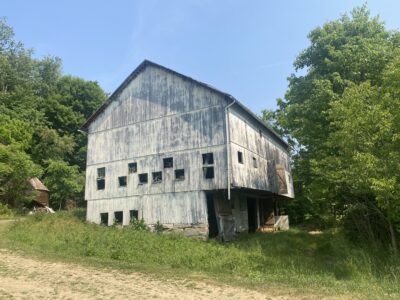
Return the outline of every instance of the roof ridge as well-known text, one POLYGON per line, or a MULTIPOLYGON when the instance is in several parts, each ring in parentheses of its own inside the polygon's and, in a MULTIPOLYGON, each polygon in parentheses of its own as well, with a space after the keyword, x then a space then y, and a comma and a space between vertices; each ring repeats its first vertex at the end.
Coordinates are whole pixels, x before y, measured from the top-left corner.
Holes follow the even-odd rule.
POLYGON ((240 107, 254 119, 262 125, 276 137, 279 141, 283 143, 285 147, 289 147, 288 143, 272 128, 264 121, 247 107, 234 97, 230 94, 222 91, 206 83, 200 81, 171 69, 154 62, 147 59, 144 59, 128 76, 117 88, 109 97, 87 120, 82 126, 81 129, 86 130, 92 121, 97 117, 132 80, 148 65, 151 65, 162 69, 166 71, 174 74, 180 77, 194 82, 204 87, 222 95, 235 101, 235 103, 240 107))

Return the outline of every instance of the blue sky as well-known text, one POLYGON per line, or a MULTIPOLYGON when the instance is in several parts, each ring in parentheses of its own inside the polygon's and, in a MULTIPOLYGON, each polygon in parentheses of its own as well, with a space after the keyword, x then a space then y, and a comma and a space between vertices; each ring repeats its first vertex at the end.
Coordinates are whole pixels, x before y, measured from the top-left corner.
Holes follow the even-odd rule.
MULTIPOLYGON (((336 19, 356 6, 362 5, 365 1, 321 1, 317 0, 251 1, 171 0, 115 1, 29 1, 2 1, 0 8, 0 16, 5 16, 15 31, 17 39, 23 41, 26 47, 33 48, 38 58, 48 54, 62 58, 64 72, 90 80, 97 80, 106 92, 112 92, 143 59, 148 59, 216 87, 233 95, 258 114, 264 108, 275 109, 277 97, 283 97, 287 86, 287 77, 294 72, 293 61, 303 48, 308 46, 307 34, 314 28, 330 20, 336 19)), ((367 1, 373 15, 379 14, 389 29, 400 29, 400 1, 394 0, 367 1)))

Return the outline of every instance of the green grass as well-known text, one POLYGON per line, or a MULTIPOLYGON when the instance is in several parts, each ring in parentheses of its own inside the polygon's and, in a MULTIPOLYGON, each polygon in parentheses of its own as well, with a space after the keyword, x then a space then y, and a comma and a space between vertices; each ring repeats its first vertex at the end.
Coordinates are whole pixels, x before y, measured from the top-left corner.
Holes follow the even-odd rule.
POLYGON ((272 234, 242 234, 234 242, 222 244, 215 241, 200 241, 173 234, 157 234, 125 228, 107 227, 84 223, 76 213, 58 213, 53 215, 36 215, 8 225, 1 232, 0 246, 35 254, 73 261, 90 261, 96 265, 136 271, 146 271, 170 274, 198 274, 214 280, 264 289, 275 287, 325 295, 348 295, 352 297, 376 299, 381 298, 400 298, 400 268, 399 261, 386 255, 381 255, 357 247, 348 242, 340 233, 332 231, 319 235, 311 235, 304 231, 294 230, 272 234))

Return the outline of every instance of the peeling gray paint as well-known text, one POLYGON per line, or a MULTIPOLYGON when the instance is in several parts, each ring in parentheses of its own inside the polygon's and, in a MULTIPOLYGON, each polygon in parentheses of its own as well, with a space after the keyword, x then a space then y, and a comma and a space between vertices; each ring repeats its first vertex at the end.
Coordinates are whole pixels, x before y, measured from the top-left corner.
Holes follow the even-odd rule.
MULTIPOLYGON (((88 202, 87 220, 100 223, 100 213, 107 212, 111 216, 117 211, 123 211, 125 226, 129 221, 129 210, 139 210, 139 217, 149 224, 154 224, 158 221, 167 224, 207 224, 207 212, 206 191, 227 190, 227 155, 225 129, 225 107, 228 103, 224 95, 190 80, 185 79, 164 69, 148 65, 118 92, 114 100, 97 115, 88 126, 88 145, 85 198, 88 202), (205 179, 203 175, 202 153, 214 153, 214 179, 205 179), (97 168, 106 167, 105 190, 96 190, 97 168), (185 178, 182 182, 174 179, 174 169, 185 169, 185 178), (174 168, 163 169, 163 161, 164 157, 173 157, 174 168), (152 172, 162 171, 162 183, 152 183, 152 172), (148 184, 139 184, 138 176, 142 173, 148 173, 148 184), (127 165, 132 162, 137 162, 137 173, 129 174, 127 165), (127 187, 118 187, 118 176, 127 176, 127 187)), ((283 165, 288 175, 290 172, 287 151, 272 133, 262 126, 238 106, 233 106, 229 116, 230 143, 232 167, 231 172, 233 188, 246 188, 277 193, 276 178, 274 172, 276 164, 283 165), (244 156, 244 164, 238 164, 236 151, 242 151, 244 156), (252 157, 257 157, 258 168, 253 168, 252 157)), ((237 232, 247 230, 247 210, 235 208, 229 211, 235 216, 237 232)), ((293 185, 289 185, 287 197, 293 197, 293 185)), ((239 207, 240 200, 235 193, 232 200, 237 202, 234 206, 239 207)), ((219 201, 225 201, 221 195, 219 201)))

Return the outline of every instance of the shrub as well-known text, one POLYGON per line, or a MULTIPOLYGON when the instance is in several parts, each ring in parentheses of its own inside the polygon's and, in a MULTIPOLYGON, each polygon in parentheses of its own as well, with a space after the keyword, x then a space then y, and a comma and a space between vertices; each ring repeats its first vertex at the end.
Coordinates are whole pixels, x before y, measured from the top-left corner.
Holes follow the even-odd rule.
POLYGON ((7 204, 2 204, 0 201, 0 218, 10 218, 14 217, 14 212, 9 208, 7 204))
POLYGON ((130 222, 130 227, 135 230, 142 231, 148 231, 149 229, 147 225, 144 220, 145 219, 140 219, 132 218, 130 222))

